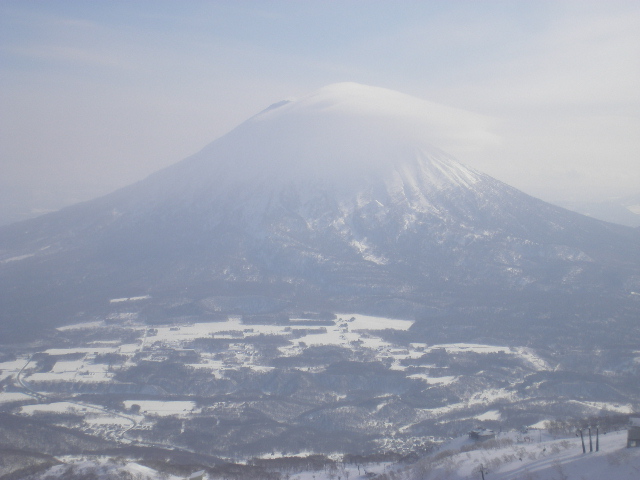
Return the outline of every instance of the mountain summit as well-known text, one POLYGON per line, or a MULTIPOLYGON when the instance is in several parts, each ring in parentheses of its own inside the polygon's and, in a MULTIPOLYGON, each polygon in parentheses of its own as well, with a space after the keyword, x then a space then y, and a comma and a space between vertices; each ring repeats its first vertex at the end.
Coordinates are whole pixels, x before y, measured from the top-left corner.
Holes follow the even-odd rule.
POLYGON ((457 187, 469 187, 483 177, 432 146, 425 140, 436 122, 433 111, 444 108, 391 90, 350 83, 341 83, 328 86, 297 100, 278 102, 245 122, 192 157, 157 175, 155 188, 164 181, 160 193, 161 197, 181 199, 201 196, 210 200, 217 195, 224 196, 249 188, 256 188, 261 191, 303 186, 304 191, 328 190, 342 197, 377 186, 396 194, 404 189, 407 195, 419 196, 423 193, 457 187))
POLYGON ((150 321, 169 321, 174 317, 211 315, 216 312, 249 314, 308 310, 355 309, 388 314, 418 316, 480 296, 500 298, 510 294, 547 295, 551 292, 579 293, 587 298, 626 298, 640 287, 640 257, 637 231, 590 219, 544 203, 460 163, 428 143, 431 128, 436 129, 434 110, 442 107, 389 90, 349 83, 331 85, 297 100, 279 102, 256 115, 198 153, 135 184, 98 199, 0 229, 0 325, 3 333, 19 338, 27 325, 51 326, 110 312, 112 298, 145 297, 139 312, 150 321))
POLYGON ((266 180, 282 183, 303 181, 311 178, 345 188, 360 188, 363 180, 375 176, 393 176, 393 170, 402 169, 417 156, 433 154, 436 150, 425 142, 432 117, 430 110, 438 106, 392 91, 350 83, 331 85, 295 101, 281 102, 270 107, 241 125, 228 135, 210 145, 198 156, 205 162, 215 161, 220 168, 227 168, 235 175, 234 179, 246 183, 252 180, 262 182, 266 180))

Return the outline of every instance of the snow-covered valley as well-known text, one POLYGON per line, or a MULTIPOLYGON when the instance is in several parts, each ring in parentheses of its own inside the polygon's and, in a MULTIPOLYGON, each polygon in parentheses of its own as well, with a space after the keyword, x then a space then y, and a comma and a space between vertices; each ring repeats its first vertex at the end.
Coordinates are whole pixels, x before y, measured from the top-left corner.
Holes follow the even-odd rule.
MULTIPOLYGON (((75 431, 112 444, 112 448, 147 448, 204 456, 197 465, 212 466, 225 461, 250 466, 256 459, 313 458, 318 455, 329 460, 355 454, 370 463, 369 473, 409 472, 423 464, 396 464, 403 458, 419 458, 443 447, 443 442, 480 426, 506 432, 527 425, 544 428, 545 422, 559 418, 622 418, 639 409, 632 393, 624 395, 613 377, 601 379, 594 394, 595 377, 585 381, 591 391, 562 381, 566 358, 540 353, 531 347, 465 343, 429 343, 417 340, 410 332, 415 321, 348 313, 297 316, 231 316, 213 321, 148 325, 136 320, 137 314, 114 302, 114 312, 102 320, 60 327, 41 350, 32 346, 0 362, 0 410, 17 417, 75 431), (563 395, 553 396, 559 387, 563 395)), ((478 462, 463 455, 450 457, 448 467, 429 461, 430 468, 461 471, 451 478, 467 478, 478 462)), ((526 467, 533 473, 548 467, 536 452, 537 463, 526 467)), ((503 478, 511 478, 505 462, 503 478)))

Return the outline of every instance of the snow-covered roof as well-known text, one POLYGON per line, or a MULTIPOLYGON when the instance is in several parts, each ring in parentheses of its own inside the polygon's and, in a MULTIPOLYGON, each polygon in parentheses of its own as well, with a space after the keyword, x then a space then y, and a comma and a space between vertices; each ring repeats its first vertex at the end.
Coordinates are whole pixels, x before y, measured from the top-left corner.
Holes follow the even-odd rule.
POLYGON ((636 427, 640 427, 640 417, 634 417, 630 418, 630 426, 636 427))

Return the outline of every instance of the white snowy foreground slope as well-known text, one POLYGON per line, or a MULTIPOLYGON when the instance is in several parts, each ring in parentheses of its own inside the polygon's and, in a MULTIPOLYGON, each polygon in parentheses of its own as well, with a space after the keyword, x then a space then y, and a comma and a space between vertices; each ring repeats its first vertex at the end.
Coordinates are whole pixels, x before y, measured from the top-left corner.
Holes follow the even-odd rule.
POLYGON ((474 446, 470 440, 460 439, 441 449, 438 453, 427 457, 408 469, 399 473, 401 479, 424 480, 446 479, 451 480, 481 479, 483 472, 486 479, 501 480, 594 479, 637 480, 640 476, 640 449, 626 449, 627 431, 621 431, 600 435, 599 452, 595 452, 596 445, 594 436, 592 445, 594 451, 590 452, 589 440, 585 437, 586 455, 582 450, 580 438, 545 439, 544 433, 539 442, 538 432, 527 436, 508 433, 498 437, 495 441, 487 441, 487 448, 481 448, 481 444, 474 446), (467 450, 478 446, 477 450, 467 450), (530 441, 525 443, 527 437, 530 441))

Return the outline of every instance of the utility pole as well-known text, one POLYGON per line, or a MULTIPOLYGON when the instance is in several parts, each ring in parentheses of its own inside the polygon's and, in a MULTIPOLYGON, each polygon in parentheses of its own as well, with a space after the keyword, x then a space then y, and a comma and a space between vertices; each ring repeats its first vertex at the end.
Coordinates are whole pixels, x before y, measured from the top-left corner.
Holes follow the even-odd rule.
POLYGON ((485 480, 484 471, 483 465, 481 463, 480 467, 480 471, 482 479, 483 480, 485 480))
POLYGON ((596 426, 596 452, 600 451, 599 450, 599 428, 600 427, 596 426))
POLYGON ((588 427, 589 435, 589 441, 590 449, 590 453, 593 452, 592 436, 591 433, 591 427, 588 427))
POLYGON ((581 428, 579 431, 581 439, 582 444, 583 454, 587 453, 586 452, 585 444, 584 442, 583 431, 581 428))

